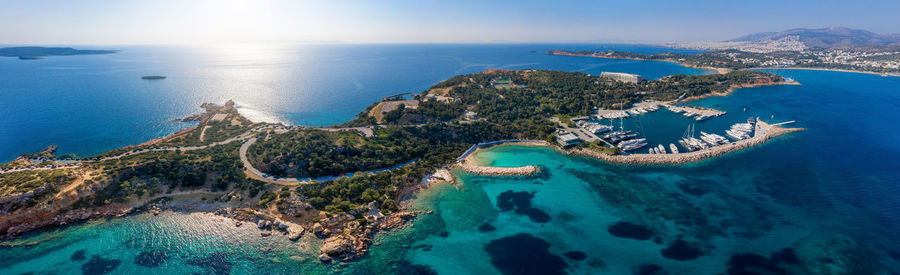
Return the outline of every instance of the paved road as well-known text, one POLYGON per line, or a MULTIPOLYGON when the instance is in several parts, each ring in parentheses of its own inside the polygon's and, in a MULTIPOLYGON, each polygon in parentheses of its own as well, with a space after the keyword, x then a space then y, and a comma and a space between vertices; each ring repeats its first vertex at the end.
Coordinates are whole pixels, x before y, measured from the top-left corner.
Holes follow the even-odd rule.
POLYGON ((276 179, 270 176, 266 176, 266 174, 253 167, 250 163, 247 157, 247 152, 250 146, 258 140, 254 137, 253 137, 243 143, 239 151, 240 158, 244 167, 244 173, 249 177, 260 181, 277 184, 283 185, 287 185, 292 186, 311 182, 302 182, 296 179, 292 178, 280 178, 276 179))
MULTIPOLYGON (((138 149, 96 160, 80 160, 76 163, 72 164, 52 166, 38 166, 16 167, 8 168, 4 170, 0 170, 0 174, 12 172, 40 170, 47 170, 73 168, 80 167, 86 162, 108 161, 150 152, 169 151, 188 151, 204 149, 211 147, 227 144, 232 142, 242 140, 246 141, 242 146, 240 152, 240 156, 245 167, 245 171, 249 171, 248 176, 255 179, 267 182, 285 185, 295 185, 305 183, 309 183, 312 181, 303 181, 293 178, 280 178, 276 180, 270 177, 264 177, 265 174, 252 167, 246 157, 247 148, 257 139, 252 136, 264 130, 273 130, 277 133, 284 133, 293 130, 314 129, 328 131, 356 131, 367 137, 374 137, 373 126, 336 128, 318 127, 307 127, 285 126, 266 125, 249 130, 237 136, 218 142, 198 146, 170 147, 171 146, 148 149, 138 149)), ((49 161, 53 161, 57 159, 46 159, 49 161)), ((414 125, 417 127, 421 125, 414 125)))

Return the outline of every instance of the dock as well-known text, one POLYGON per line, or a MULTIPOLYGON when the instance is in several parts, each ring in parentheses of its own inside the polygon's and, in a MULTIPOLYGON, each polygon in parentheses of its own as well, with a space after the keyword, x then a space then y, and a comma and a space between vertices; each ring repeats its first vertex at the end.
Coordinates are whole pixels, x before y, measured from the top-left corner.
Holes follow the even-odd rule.
POLYGON ((674 112, 679 113, 690 113, 703 116, 710 117, 715 117, 720 116, 725 114, 727 112, 714 109, 701 107, 685 106, 677 106, 669 104, 665 104, 664 106, 668 109, 674 112))
MULTIPOLYGON (((591 157, 614 163, 629 164, 677 164, 695 162, 723 155, 762 144, 768 141, 772 138, 790 133, 805 130, 802 128, 784 128, 774 124, 769 124, 762 121, 757 121, 755 128, 756 135, 750 138, 691 152, 687 152, 663 154, 643 154, 611 155, 589 149, 580 149, 564 151, 567 154, 591 157)), ((778 123, 782 125, 788 123, 778 123)))
POLYGON ((613 146, 614 145, 592 133, 580 127, 570 127, 556 117, 551 117, 550 120, 555 122, 560 126, 561 131, 573 134, 579 139, 583 141, 588 142, 601 141, 609 146, 613 146))

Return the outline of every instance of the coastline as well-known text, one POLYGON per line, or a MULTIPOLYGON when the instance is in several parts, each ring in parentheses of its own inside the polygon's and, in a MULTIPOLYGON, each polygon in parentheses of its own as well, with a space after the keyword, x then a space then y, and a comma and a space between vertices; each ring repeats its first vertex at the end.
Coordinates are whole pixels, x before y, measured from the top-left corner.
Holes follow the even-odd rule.
MULTIPOLYGON (((686 67, 703 69, 716 71, 717 74, 724 74, 734 70, 734 69, 694 65, 681 62, 677 60, 667 58, 663 59, 649 59, 633 57, 611 56, 599 56, 583 54, 570 53, 565 51, 554 50, 546 53, 552 55, 568 56, 587 57, 608 59, 631 60, 668 62, 677 64, 686 67)), ((900 74, 894 73, 886 73, 870 71, 853 70, 845 69, 801 67, 751 67, 737 70, 761 70, 768 69, 777 70, 781 69, 786 70, 809 70, 828 71, 854 73, 870 74, 888 77, 900 77, 900 74)))
POLYGON ((854 73, 869 74, 881 76, 886 77, 900 77, 900 74, 894 73, 882 73, 870 71, 864 71, 843 69, 825 68, 798 67, 756 67, 754 68, 749 68, 746 70, 803 70, 826 71, 839 72, 854 73))
MULTIPOLYGON (((595 150, 583 148, 575 149, 566 149, 547 143, 543 144, 531 143, 507 143, 497 146, 521 146, 548 147, 566 155, 587 157, 615 164, 638 165, 656 164, 661 165, 671 165, 698 162, 735 152, 763 144, 775 138, 788 134, 805 130, 804 128, 786 128, 760 121, 759 132, 763 130, 764 134, 747 139, 696 151, 676 154, 643 154, 611 155, 595 150)), ((494 176, 523 176, 532 175, 539 172, 539 167, 531 165, 516 167, 504 167, 480 166, 475 163, 473 156, 486 150, 488 148, 480 148, 455 165, 472 174, 494 176)))
POLYGON ((469 173, 486 176, 530 176, 539 174, 541 170, 539 166, 529 165, 517 167, 507 167, 485 166, 478 165, 474 157, 476 155, 491 147, 498 146, 531 146, 535 147, 552 146, 546 142, 529 142, 517 141, 515 142, 506 142, 481 146, 479 146, 473 151, 460 160, 450 166, 461 169, 469 173))
POLYGON ((551 55, 566 56, 585 57, 600 58, 605 59, 628 60, 633 60, 653 62, 662 62, 673 63, 685 67, 701 69, 713 71, 717 74, 724 74, 733 71, 732 69, 715 67, 703 66, 698 66, 690 64, 683 63, 677 60, 671 59, 649 59, 632 57, 612 56, 598 56, 572 53, 564 51, 553 50, 545 53, 551 55))
POLYGON ((794 81, 789 82, 787 81, 780 81, 782 82, 762 83, 756 83, 748 85, 738 85, 730 87, 724 91, 720 92, 711 91, 711 92, 703 95, 697 96, 693 96, 682 99, 674 102, 677 103, 684 103, 696 100, 703 99, 711 97, 722 97, 730 95, 738 89, 747 88, 752 88, 757 87, 779 85, 802 85, 801 83, 794 81))

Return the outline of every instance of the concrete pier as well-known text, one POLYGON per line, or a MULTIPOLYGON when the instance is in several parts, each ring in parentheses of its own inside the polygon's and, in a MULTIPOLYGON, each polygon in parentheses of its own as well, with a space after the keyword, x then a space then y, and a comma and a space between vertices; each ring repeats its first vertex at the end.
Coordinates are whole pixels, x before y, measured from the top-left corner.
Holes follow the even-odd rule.
POLYGON ((756 135, 751 138, 709 148, 695 151, 675 154, 640 154, 618 155, 610 155, 597 151, 583 148, 565 151, 564 152, 571 155, 577 155, 595 158, 614 163, 629 164, 677 164, 695 162, 737 151, 764 143, 775 137, 794 132, 805 130, 802 128, 785 128, 759 121, 756 127, 756 135))

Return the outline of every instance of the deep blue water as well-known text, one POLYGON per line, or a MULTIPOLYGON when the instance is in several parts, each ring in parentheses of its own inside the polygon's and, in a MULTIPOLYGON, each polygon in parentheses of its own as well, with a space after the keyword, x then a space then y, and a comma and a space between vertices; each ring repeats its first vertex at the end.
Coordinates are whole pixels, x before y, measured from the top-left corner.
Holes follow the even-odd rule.
POLYGON ((8 161, 21 154, 35 152, 51 144, 59 145, 59 154, 73 153, 86 156, 164 136, 192 125, 169 120, 200 112, 199 105, 204 102, 223 103, 232 98, 241 108, 241 112, 255 121, 281 122, 298 125, 323 126, 346 122, 352 119, 367 106, 385 96, 406 92, 418 93, 440 81, 459 74, 473 73, 489 69, 521 69, 525 68, 579 71, 595 74, 605 71, 636 73, 652 79, 676 73, 697 74, 704 71, 670 63, 553 56, 542 54, 551 49, 589 50, 594 49, 614 49, 651 53, 666 50, 647 46, 578 44, 572 45, 458 45, 423 44, 419 45, 310 45, 288 46, 236 46, 213 48, 164 47, 114 47, 122 52, 107 55, 49 57, 41 60, 22 61, 15 58, 0 58, 0 160, 8 161), (166 75, 168 79, 156 81, 141 80, 143 75, 166 75))

